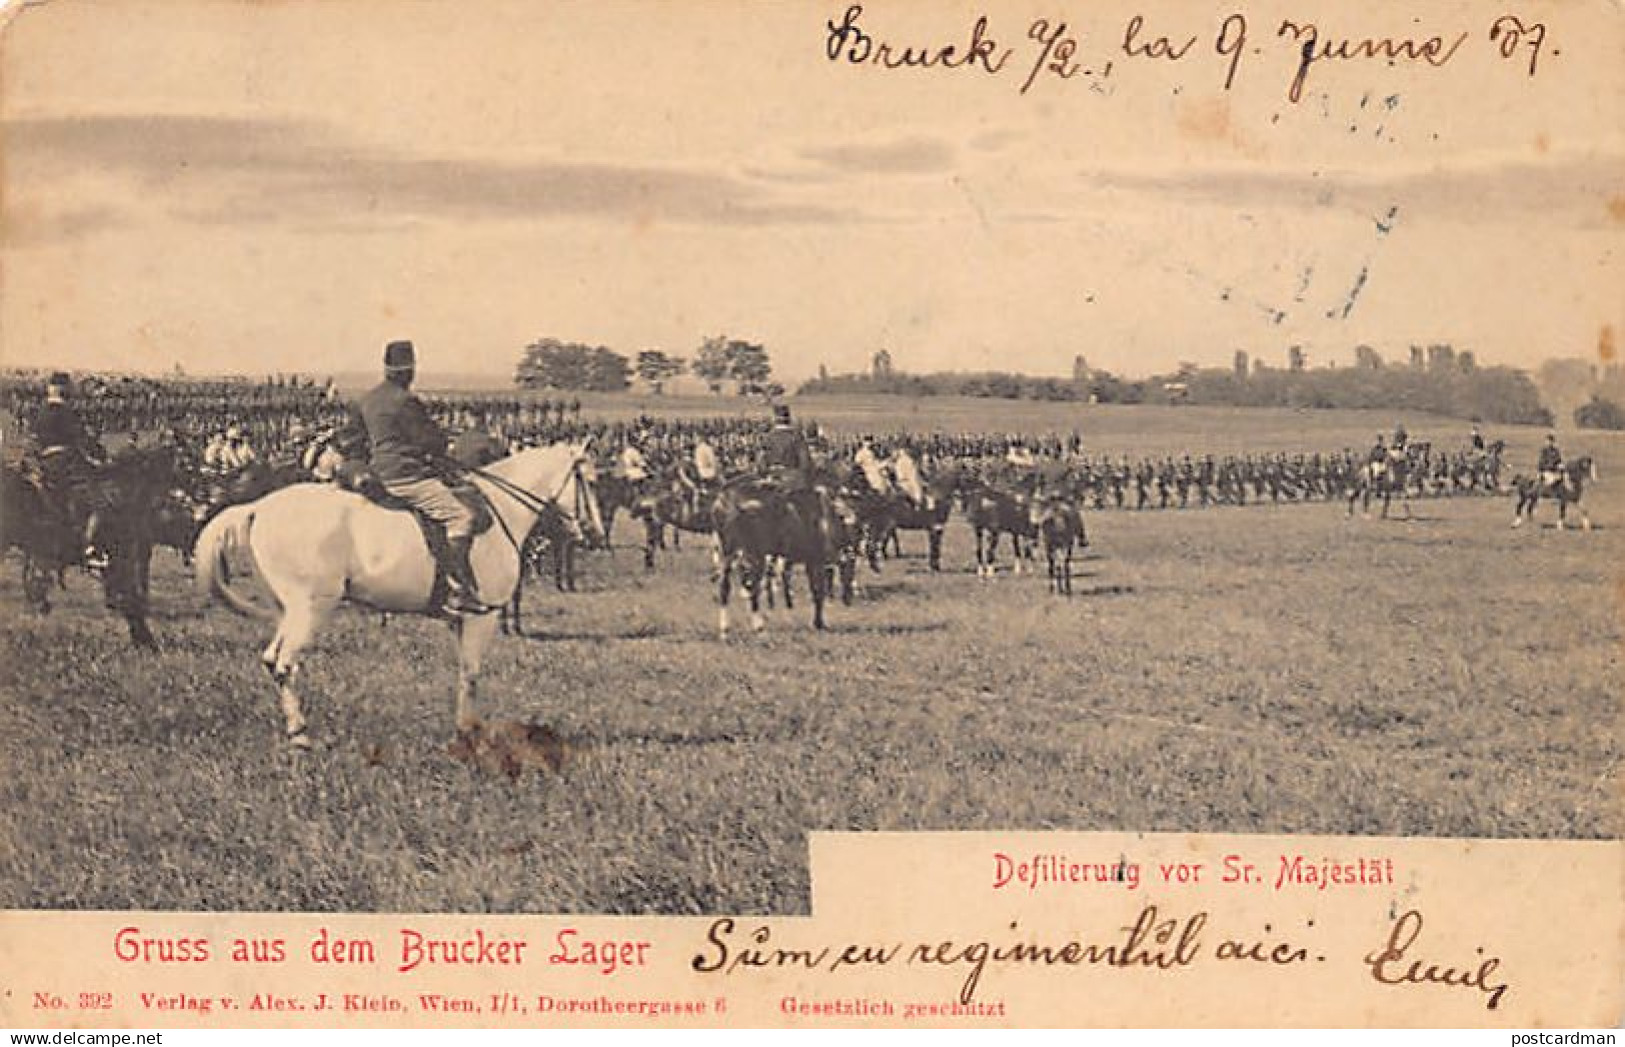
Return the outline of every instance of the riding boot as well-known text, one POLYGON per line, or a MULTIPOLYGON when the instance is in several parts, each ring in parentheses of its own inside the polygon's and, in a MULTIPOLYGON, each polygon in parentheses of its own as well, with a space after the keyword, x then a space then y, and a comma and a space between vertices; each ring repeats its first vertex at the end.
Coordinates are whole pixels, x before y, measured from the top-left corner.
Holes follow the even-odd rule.
POLYGON ((471 536, 447 540, 445 566, 448 579, 448 590, 444 610, 454 614, 484 614, 496 609, 495 605, 488 605, 479 599, 478 587, 469 558, 472 542, 471 536))

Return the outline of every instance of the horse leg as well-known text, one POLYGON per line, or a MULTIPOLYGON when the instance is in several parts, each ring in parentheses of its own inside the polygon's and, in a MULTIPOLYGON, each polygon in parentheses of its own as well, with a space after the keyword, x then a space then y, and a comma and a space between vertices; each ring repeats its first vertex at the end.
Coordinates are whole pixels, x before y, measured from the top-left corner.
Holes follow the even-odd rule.
POLYGON ((524 636, 522 628, 522 597, 523 587, 522 583, 515 587, 514 595, 507 606, 503 608, 501 620, 501 630, 505 635, 524 636))
POLYGON ((1062 573, 1062 582, 1064 594, 1069 597, 1072 595, 1072 578, 1071 567, 1073 548, 1073 542, 1070 538, 1065 544, 1063 550, 1062 573))
POLYGON ((310 743, 300 698, 291 685, 299 665, 298 656, 314 635, 333 604, 306 598, 303 602, 293 601, 286 606, 276 634, 260 657, 278 692, 285 721, 285 733, 289 743, 298 748, 310 748, 310 743))
POLYGON ((644 550, 644 567, 646 571, 651 571, 655 568, 656 549, 658 545, 662 544, 662 537, 661 532, 663 528, 652 520, 646 522, 646 538, 644 550))
POLYGON ((940 560, 943 535, 943 529, 939 526, 934 526, 928 530, 928 567, 933 572, 940 572, 941 568, 940 560))
POLYGON ((781 584, 786 610, 793 610, 792 583, 793 579, 793 566, 787 558, 779 558, 776 566, 776 572, 781 584))
POLYGON ((732 557, 723 554, 719 547, 714 553, 718 588, 719 621, 719 639, 727 640, 729 631, 729 622, 728 603, 730 599, 733 568, 732 557))
POLYGON ((132 643, 139 648, 150 651, 157 651, 159 647, 146 619, 150 598, 150 563, 153 549, 150 544, 141 543, 134 552, 135 560, 134 566, 133 591, 130 596, 130 605, 125 609, 124 614, 132 643))
POLYGON ((453 624, 459 646, 459 676, 455 710, 455 725, 458 736, 466 736, 478 728, 480 721, 476 708, 478 676, 482 668, 484 652, 496 632, 497 618, 492 613, 458 618, 453 624))
MULTIPOLYGON (((810 558, 805 568, 814 607, 813 624, 816 630, 826 629, 824 611, 827 594, 827 579, 823 564, 815 564, 810 558)), ((787 592, 791 568, 787 562, 785 569, 787 592)))
POLYGON ((762 613, 761 604, 762 589, 765 584, 770 585, 767 557, 751 557, 744 569, 744 581, 749 594, 751 621, 753 631, 760 633, 765 627, 765 620, 762 613))

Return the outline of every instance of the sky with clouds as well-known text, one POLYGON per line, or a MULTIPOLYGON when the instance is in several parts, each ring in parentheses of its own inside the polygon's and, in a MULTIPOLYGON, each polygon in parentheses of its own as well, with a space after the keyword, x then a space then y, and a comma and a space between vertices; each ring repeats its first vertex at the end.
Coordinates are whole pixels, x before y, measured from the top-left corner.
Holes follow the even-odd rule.
MULTIPOLYGON (((442 3, 414 0, 247 4, 217 0, 51 0, 11 9, 0 58, 5 194, 0 209, 0 357, 6 364, 241 372, 372 370, 385 340, 413 337, 429 370, 507 374, 525 342, 544 336, 687 355, 709 333, 763 341, 783 378, 861 368, 882 347, 906 370, 994 368, 1066 374, 1074 357, 1139 375, 1191 361, 1225 365, 1237 348, 1274 361, 1301 343, 1313 362, 1348 361, 1361 341, 1399 357, 1410 342, 1450 341, 1496 363, 1592 354, 1604 327, 1625 324, 1625 12, 1601 1, 1525 9, 1548 28, 1535 76, 1486 37, 1496 12, 1479 4, 1361 5, 1322 34, 1469 34, 1450 64, 1316 63, 1296 104, 1286 96, 1298 55, 1273 32, 1290 10, 1263 1, 1248 8, 1250 43, 1230 92, 1212 35, 1230 7, 1077 5, 1078 77, 1024 79, 1038 52, 1026 29, 1056 11, 1018 2, 991 6, 985 34, 1012 51, 1007 70, 887 70, 827 58, 827 27, 849 4, 442 3), (1198 40, 1180 62, 1125 56, 1122 26, 1136 12, 1154 33, 1198 40)), ((865 4, 863 28, 896 46, 965 44, 980 11, 958 3, 865 4)))

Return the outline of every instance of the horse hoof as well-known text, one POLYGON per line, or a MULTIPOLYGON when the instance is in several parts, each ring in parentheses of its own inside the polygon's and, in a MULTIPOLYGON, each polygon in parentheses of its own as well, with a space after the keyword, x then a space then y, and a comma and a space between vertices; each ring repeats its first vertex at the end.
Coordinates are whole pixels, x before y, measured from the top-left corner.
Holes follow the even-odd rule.
POLYGON ((297 733, 288 736, 288 743, 293 752, 308 752, 312 750, 313 745, 307 732, 302 729, 297 733))

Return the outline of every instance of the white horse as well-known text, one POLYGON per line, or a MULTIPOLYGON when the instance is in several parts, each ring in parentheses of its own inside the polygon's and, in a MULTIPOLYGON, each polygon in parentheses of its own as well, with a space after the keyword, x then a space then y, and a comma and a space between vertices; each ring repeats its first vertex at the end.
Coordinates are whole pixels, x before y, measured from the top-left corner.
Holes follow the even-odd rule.
MULTIPOLYGON (((278 627, 260 658, 279 692, 289 740, 301 748, 309 745, 300 698, 291 685, 301 653, 342 600, 392 613, 440 615, 431 602, 438 566, 411 511, 385 509, 360 495, 329 484, 303 484, 284 487, 254 502, 225 509, 204 528, 196 544, 197 582, 201 591, 252 617, 278 618, 278 627), (261 578, 280 606, 280 617, 251 601, 229 584, 226 555, 233 548, 249 550, 261 578)), ((481 600, 495 608, 509 603, 520 581, 521 547, 545 502, 557 505, 567 519, 590 534, 603 533, 587 444, 561 444, 523 451, 494 463, 471 478, 490 502, 494 525, 476 538, 469 554, 481 600)), ((450 619, 459 644, 459 677, 455 723, 460 734, 473 731, 480 723, 473 706, 483 653, 498 628, 499 614, 493 612, 450 619)))

